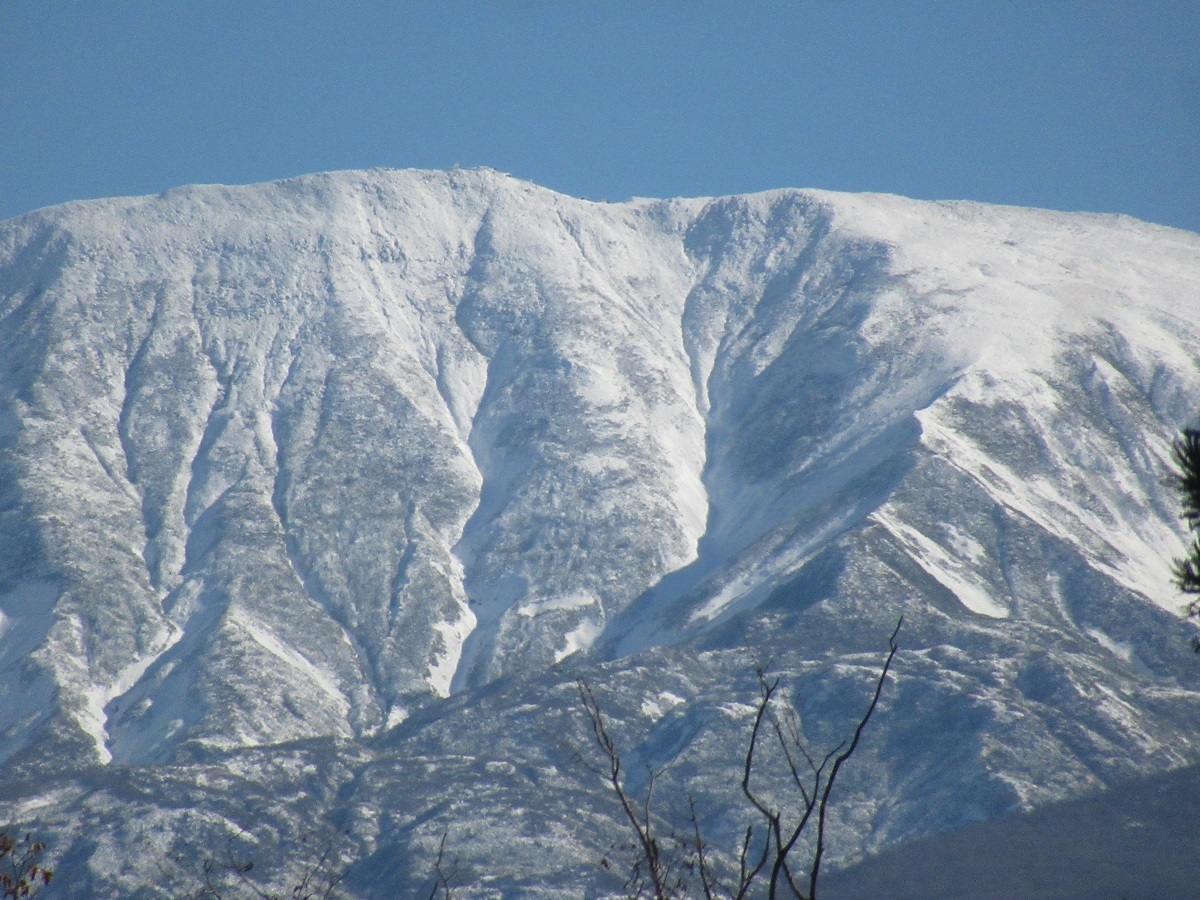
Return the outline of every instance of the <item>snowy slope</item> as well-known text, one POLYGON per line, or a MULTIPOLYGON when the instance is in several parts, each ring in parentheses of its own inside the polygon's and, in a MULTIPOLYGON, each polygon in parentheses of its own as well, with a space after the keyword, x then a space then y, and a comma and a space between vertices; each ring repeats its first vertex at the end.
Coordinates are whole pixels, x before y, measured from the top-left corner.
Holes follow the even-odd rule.
MULTIPOLYGON (((56 773, 64 785, 51 801, 25 783, 18 808, 68 831, 86 821, 117 847, 137 846, 125 803, 185 834, 155 763, 190 785, 201 824, 290 820, 289 791, 313 791, 385 870, 389 853, 420 855, 449 796, 473 829, 460 845, 475 860, 523 859, 528 878, 566 886, 585 877, 611 812, 571 761, 572 675, 593 678, 647 761, 677 760, 679 788, 711 793, 714 810, 737 806, 716 775, 735 767, 756 660, 791 678, 813 740, 832 739, 857 702, 895 618, 906 617, 891 716, 847 785, 841 860, 970 821, 1166 770, 1200 758, 1191 729, 1200 699, 1168 566, 1183 546, 1166 477, 1170 439, 1200 405, 1200 236, 1113 217, 793 190, 715 199, 589 204, 486 170, 342 172, 244 188, 188 187, 154 197, 67 204, 0 224, 0 754, 10 773, 56 773), (567 864, 524 840, 589 807, 604 826, 563 825, 567 864), (235 810, 207 786, 216 766, 256 786, 235 810), (278 774, 309 753, 321 791, 278 774), (500 836, 479 823, 526 810, 528 825, 500 836), (413 816, 397 818, 386 798, 401 786, 413 816)), ((111 864, 95 854, 77 862, 110 888, 111 864)), ((403 890, 394 877, 361 875, 363 892, 403 890)))

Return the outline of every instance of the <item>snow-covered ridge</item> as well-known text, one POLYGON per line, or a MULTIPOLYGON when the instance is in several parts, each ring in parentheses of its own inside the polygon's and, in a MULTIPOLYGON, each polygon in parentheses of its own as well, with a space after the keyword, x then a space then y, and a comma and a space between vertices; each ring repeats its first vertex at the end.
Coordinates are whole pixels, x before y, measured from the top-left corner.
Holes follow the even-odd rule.
MULTIPOLYGON (((486 170, 346 172, 241 188, 186 187, 153 197, 71 203, 0 223, 0 671, 5 696, 26 698, 0 709, 0 756, 31 760, 50 746, 88 747, 99 761, 156 762, 207 747, 234 748, 314 735, 368 736, 433 698, 590 652, 609 658, 695 638, 780 595, 801 571, 847 535, 875 536, 926 574, 947 615, 1004 622, 1042 613, 1010 576, 997 517, 1014 516, 1065 547, 1097 578, 1143 603, 1176 608, 1166 569, 1180 542, 1163 476, 1169 439, 1199 405, 1200 237, 1120 218, 795 190, 740 197, 593 205, 486 170)), ((1125 640, 1088 623, 1111 647, 1125 640)))

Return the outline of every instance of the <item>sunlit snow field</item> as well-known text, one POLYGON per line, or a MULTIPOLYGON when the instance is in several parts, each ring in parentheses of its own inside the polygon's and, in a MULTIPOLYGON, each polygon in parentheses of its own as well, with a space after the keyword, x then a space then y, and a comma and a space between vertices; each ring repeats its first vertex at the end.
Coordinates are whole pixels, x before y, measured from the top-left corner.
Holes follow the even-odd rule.
POLYGON ((875 721, 838 790, 829 861, 833 869, 963 826, 1156 778, 1199 761, 1200 672, 1168 570, 1184 543, 1168 476, 1170 440, 1200 407, 1200 236, 1117 217, 789 189, 739 197, 588 203, 487 170, 338 172, 249 187, 187 187, 158 196, 65 204, 0 224, 0 795, 16 822, 35 824, 59 850, 71 896, 115 895, 186 874, 187 849, 239 833, 268 868, 312 821, 350 836, 350 891, 387 898, 417 890, 444 829, 460 857, 467 896, 586 896, 620 887, 597 864, 622 833, 614 801, 579 757, 591 748, 574 681, 584 676, 607 705, 633 773, 664 766, 662 797, 698 797, 715 847, 731 847, 745 820, 736 778, 762 664, 783 676, 814 748, 834 746, 861 709, 899 616, 901 651, 875 721))

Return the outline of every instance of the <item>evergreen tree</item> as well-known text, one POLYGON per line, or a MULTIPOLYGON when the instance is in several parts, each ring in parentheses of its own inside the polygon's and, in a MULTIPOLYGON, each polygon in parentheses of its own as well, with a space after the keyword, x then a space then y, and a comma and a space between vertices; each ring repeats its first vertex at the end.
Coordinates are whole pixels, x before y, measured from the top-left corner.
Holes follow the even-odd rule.
MULTIPOLYGON (((1200 595, 1200 428, 1187 426, 1173 444, 1173 455, 1176 468, 1174 483, 1181 499, 1181 514, 1193 536, 1186 556, 1175 560, 1172 571, 1177 588, 1183 593, 1200 595)), ((1200 616, 1200 598, 1189 603, 1189 615, 1200 616)))

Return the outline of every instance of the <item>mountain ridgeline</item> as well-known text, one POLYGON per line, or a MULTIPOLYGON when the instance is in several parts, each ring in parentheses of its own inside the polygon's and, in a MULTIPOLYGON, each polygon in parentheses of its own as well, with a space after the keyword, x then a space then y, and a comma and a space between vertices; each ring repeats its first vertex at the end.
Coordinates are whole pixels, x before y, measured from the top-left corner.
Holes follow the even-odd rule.
POLYGON ((589 880, 618 820, 576 752, 586 742, 571 687, 581 675, 597 686, 637 765, 672 765, 663 780, 706 800, 716 832, 738 800, 733 786, 760 663, 786 676, 813 744, 832 738, 857 709, 897 618, 905 616, 894 676, 836 812, 834 865, 941 830, 1199 762, 1200 677, 1169 571, 1184 542, 1169 479, 1171 439, 1200 407, 1200 236, 1117 217, 795 190, 711 199, 588 203, 488 170, 343 172, 246 187, 186 187, 154 197, 69 203, 0 223, 0 795, 71 849, 66 867, 82 893, 127 893, 143 875, 147 821, 176 841, 212 841, 233 823, 265 847, 283 844, 310 820, 337 822, 365 858, 347 883, 366 897, 409 891, 447 821, 479 896, 564 896, 589 880))

